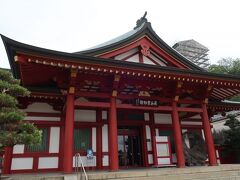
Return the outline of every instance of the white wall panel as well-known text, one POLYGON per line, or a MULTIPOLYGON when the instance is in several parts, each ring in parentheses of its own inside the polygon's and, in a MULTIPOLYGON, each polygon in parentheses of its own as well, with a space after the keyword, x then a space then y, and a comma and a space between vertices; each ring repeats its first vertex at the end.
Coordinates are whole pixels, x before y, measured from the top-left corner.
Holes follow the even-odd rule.
POLYGON ((109 164, 109 156, 108 155, 104 155, 103 158, 103 166, 108 166, 109 164))
POLYGON ((50 121, 60 121, 61 120, 60 117, 43 117, 31 116, 27 116, 23 119, 26 120, 35 120, 50 121))
POLYGON ((96 128, 92 128, 92 146, 93 152, 96 152, 96 128))
POLYGON ((86 122, 96 122, 96 111, 94 110, 78 110, 78 109, 74 111, 74 115, 75 121, 86 122))
POLYGON ((120 60, 132 54, 133 54, 138 51, 138 48, 135 48, 131 50, 124 53, 118 55, 114 57, 114 59, 119 60, 120 60))
MULTIPOLYGON (((87 157, 85 156, 81 156, 82 161, 84 166, 87 167, 92 167, 96 166, 96 156, 93 156, 93 159, 87 159, 87 157)), ((75 157, 73 157, 73 167, 75 167, 75 157)), ((80 159, 78 159, 79 161, 78 162, 80 166, 80 159)), ((77 159, 76 160, 77 162, 77 159)))
POLYGON ((150 151, 152 150, 151 137, 151 133, 149 125, 147 125, 145 126, 146 130, 146 139, 149 139, 151 141, 147 141, 147 150, 150 151))
POLYGON ((149 164, 153 164, 153 155, 152 154, 148 154, 148 162, 149 164))
POLYGON ((155 130, 156 132, 156 136, 159 136, 159 129, 156 128, 155 130))
POLYGON ((144 119, 145 121, 149 121, 150 120, 149 115, 149 113, 144 113, 144 119))
POLYGON ((186 121, 182 121, 181 124, 184 125, 202 125, 202 122, 194 122, 186 121))
POLYGON ((12 158, 12 161, 11 170, 17 170, 32 169, 33 167, 33 158, 12 158))
POLYGON ((137 54, 133 56, 126 60, 127 61, 131 62, 135 62, 139 63, 139 55, 137 54))
POLYGON ((166 66, 166 64, 161 60, 155 57, 154 55, 150 54, 150 57, 156 61, 160 66, 166 66))
POLYGON ((154 120, 156 124, 172 124, 172 119, 171 114, 166 114, 154 113, 154 120))
POLYGON ((107 120, 107 111, 102 111, 102 118, 103 120, 107 120))
POLYGON ((59 148, 60 134, 60 127, 51 127, 50 130, 50 138, 49 149, 49 153, 57 153, 59 152, 59 148))
POLYGON ((15 145, 13 148, 13 154, 23 154, 24 152, 24 145, 22 144, 17 144, 19 145, 15 145))
POLYGON ((58 168, 58 157, 39 157, 38 168, 39 169, 55 168, 58 168))
POLYGON ((108 125, 104 125, 102 128, 102 151, 104 152, 108 152, 108 125))
POLYGON ((157 65, 149 59, 147 57, 143 56, 143 63, 146 64, 157 65))
POLYGON ((162 165, 166 164, 170 164, 170 158, 158 158, 158 164, 161 165, 162 163, 162 165))
POLYGON ((61 113, 58 111, 54 110, 52 106, 46 103, 42 103, 38 102, 40 103, 35 103, 31 104, 25 109, 22 110, 25 112, 37 112, 52 113, 61 113))

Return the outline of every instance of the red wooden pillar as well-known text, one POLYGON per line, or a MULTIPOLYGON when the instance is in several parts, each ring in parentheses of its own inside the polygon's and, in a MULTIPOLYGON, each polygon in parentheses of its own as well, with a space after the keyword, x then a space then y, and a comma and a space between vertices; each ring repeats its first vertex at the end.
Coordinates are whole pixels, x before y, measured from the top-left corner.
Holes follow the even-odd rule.
POLYGON ((13 147, 7 147, 6 146, 4 155, 3 170, 3 174, 10 174, 11 169, 12 155, 13 151, 13 147))
POLYGON ((97 137, 96 139, 97 147, 96 157, 97 169, 102 169, 102 156, 103 158, 102 153, 102 123, 101 125, 102 117, 102 113, 101 109, 97 109, 97 123, 98 123, 96 131, 97 137))
POLYGON ((70 173, 72 172, 73 162, 73 141, 74 123, 74 94, 70 94, 70 92, 67 96, 66 107, 66 117, 65 122, 64 141, 64 152, 63 165, 63 169, 64 173, 70 173))
POLYGON ((110 101, 109 118, 109 134, 108 132, 109 140, 109 166, 110 170, 115 171, 119 169, 118 158, 118 146, 117 129, 117 123, 116 106, 116 99, 115 97, 111 97, 110 101))
POLYGON ((209 163, 210 166, 216 166, 217 164, 216 152, 215 149, 212 135, 211 130, 210 124, 208 116, 207 108, 205 103, 203 103, 202 106, 203 113, 202 114, 203 127, 204 131, 205 139, 207 147, 209 163))
POLYGON ((175 148, 177 160, 177 167, 182 168, 180 167, 185 167, 185 159, 183 149, 182 135, 181 128, 180 124, 179 119, 177 108, 177 104, 174 100, 174 102, 172 102, 172 120, 174 135, 175 148))
POLYGON ((153 159, 153 165, 156 166, 158 165, 157 155, 156 146, 156 132, 154 124, 154 114, 153 112, 149 112, 150 122, 151 125, 150 126, 152 145, 153 159))

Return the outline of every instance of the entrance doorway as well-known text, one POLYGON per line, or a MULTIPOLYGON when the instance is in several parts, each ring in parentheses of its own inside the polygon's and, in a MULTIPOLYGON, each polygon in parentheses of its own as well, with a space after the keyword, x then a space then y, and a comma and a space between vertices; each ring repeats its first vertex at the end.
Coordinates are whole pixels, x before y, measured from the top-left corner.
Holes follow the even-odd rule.
POLYGON ((139 129, 133 128, 119 128, 118 131, 118 150, 119 166, 122 167, 135 167, 142 166, 142 157, 140 133, 139 129))

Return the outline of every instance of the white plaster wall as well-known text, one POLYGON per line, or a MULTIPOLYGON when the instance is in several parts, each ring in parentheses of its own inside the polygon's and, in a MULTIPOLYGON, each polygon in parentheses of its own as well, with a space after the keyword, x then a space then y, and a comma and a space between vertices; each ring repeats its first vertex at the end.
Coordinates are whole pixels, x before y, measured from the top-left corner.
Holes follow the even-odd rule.
POLYGON ((58 111, 54 110, 52 106, 46 103, 44 103, 38 102, 40 103, 35 103, 28 105, 29 106, 25 109, 22 110, 25 112, 38 112, 53 113, 60 113, 60 111, 58 111))
POLYGON ((57 153, 59 152, 59 148, 60 134, 60 127, 51 127, 50 130, 50 138, 49 149, 49 153, 57 153))
POLYGON ((43 117, 31 116, 27 116, 23 119, 26 120, 34 120, 49 121, 60 121, 61 120, 60 117, 43 117))
POLYGON ((154 113, 154 120, 156 124, 172 124, 172 119, 171 114, 166 114, 154 113))
POLYGON ((158 164, 161 165, 170 164, 170 158, 158 158, 158 164))
POLYGON ((149 121, 150 120, 149 115, 149 113, 144 113, 144 119, 145 121, 149 121))
POLYGON ((96 111, 94 110, 80 110, 78 109, 74 111, 74 115, 75 121, 84 122, 96 122, 96 111))
POLYGON ((147 125, 145 126, 146 132, 146 139, 149 139, 151 141, 147 141, 147 150, 150 151, 152 150, 151 137, 151 131, 149 125, 147 125))
POLYGON ((193 116, 190 118, 197 119, 201 119, 201 118, 200 114, 198 114, 193 116))
POLYGON ((153 155, 152 154, 148 154, 148 162, 149 164, 153 164, 153 155))
POLYGON ((143 63, 146 64, 157 65, 154 63, 145 56, 143 56, 143 63))
POLYGON ((168 142, 168 136, 156 136, 156 142, 168 142))
POLYGON ((15 145, 13 148, 13 154, 23 154, 24 152, 24 145, 22 144, 17 144, 19 145, 15 145))
POLYGON ((166 64, 151 54, 150 53, 150 57, 156 61, 160 66, 166 66, 166 64))
POLYGON ((109 156, 108 155, 104 155, 103 158, 103 166, 108 166, 109 164, 109 156))
POLYGON ((33 167, 33 158, 29 157, 31 158, 12 158, 12 161, 11 170, 17 170, 32 169, 33 167))
MULTIPOLYGON (((87 167, 92 167, 96 166, 96 156, 93 156, 93 159, 87 159, 87 157, 85 156, 81 156, 82 161, 84 166, 87 167)), ((75 157, 73 157, 73 167, 75 167, 75 157)), ((78 162, 80 166, 80 161, 78 158, 79 161, 78 162)), ((77 159, 76 160, 77 162, 77 159)))
POLYGON ((102 111, 102 120, 107 120, 107 111, 102 111))
POLYGON ((102 128, 102 152, 108 152, 108 125, 104 125, 102 128))
POLYGON ((93 152, 96 152, 96 128, 94 128, 96 127, 92 128, 92 146, 93 152))
POLYGON ((159 136, 159 129, 156 128, 155 130, 156 132, 156 136, 159 136))
POLYGON ((115 57, 114 59, 119 60, 120 60, 138 51, 138 48, 135 48, 131 50, 116 56, 115 57))
POLYGON ((127 61, 131 62, 135 62, 139 63, 139 55, 137 54, 133 56, 126 60, 127 61))
POLYGON ((202 125, 202 122, 196 122, 186 121, 182 121, 181 124, 184 125, 202 125))
POLYGON ((54 168, 58 168, 58 157, 39 157, 38 168, 39 169, 54 168))

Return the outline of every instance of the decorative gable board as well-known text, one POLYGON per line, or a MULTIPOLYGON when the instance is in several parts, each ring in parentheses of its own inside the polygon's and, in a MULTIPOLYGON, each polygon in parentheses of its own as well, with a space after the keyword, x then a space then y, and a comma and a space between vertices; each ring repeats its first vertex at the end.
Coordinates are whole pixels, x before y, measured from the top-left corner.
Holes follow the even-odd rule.
POLYGON ((141 63, 153 65, 166 66, 167 66, 167 62, 156 53, 152 50, 150 50, 150 47, 148 52, 149 52, 148 56, 146 56, 142 54, 142 49, 141 46, 137 47, 122 53, 115 56, 114 58, 115 60, 119 60, 131 62, 141 63))

